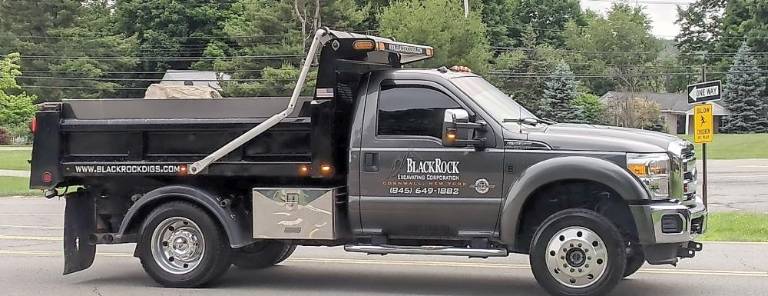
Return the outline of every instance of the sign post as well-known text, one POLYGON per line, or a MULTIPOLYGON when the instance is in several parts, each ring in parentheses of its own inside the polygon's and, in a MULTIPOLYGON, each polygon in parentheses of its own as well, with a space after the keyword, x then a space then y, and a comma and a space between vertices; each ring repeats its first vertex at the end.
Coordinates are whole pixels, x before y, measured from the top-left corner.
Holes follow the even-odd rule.
POLYGON ((713 105, 706 102, 720 99, 721 91, 721 81, 708 81, 687 86, 688 100, 689 104, 698 104, 694 106, 694 143, 698 144, 702 144, 702 173, 703 181, 702 190, 703 188, 702 196, 705 207, 708 207, 707 196, 707 164, 706 149, 707 143, 712 143, 714 131, 713 114, 713 105))

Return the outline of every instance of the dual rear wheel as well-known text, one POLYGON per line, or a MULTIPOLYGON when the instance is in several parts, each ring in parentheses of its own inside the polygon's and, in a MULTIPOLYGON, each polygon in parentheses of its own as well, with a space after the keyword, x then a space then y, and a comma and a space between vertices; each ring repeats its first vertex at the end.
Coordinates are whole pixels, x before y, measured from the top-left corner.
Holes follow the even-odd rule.
POLYGON ((146 217, 140 231, 140 238, 137 247, 137 253, 145 272, 157 282, 166 287, 200 287, 212 282, 222 276, 233 263, 238 267, 247 269, 264 268, 277 264, 288 258, 295 249, 295 246, 280 242, 261 242, 238 249, 232 249, 226 235, 217 222, 201 208, 188 202, 170 202, 159 206, 146 217))

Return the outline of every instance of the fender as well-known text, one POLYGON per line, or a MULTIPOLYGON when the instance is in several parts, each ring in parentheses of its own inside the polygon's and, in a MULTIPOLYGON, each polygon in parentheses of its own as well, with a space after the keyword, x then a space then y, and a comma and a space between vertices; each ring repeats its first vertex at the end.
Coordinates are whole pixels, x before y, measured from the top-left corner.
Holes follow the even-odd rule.
POLYGON ((640 182, 636 177, 618 165, 603 159, 581 156, 569 156, 554 158, 537 163, 526 170, 520 176, 511 186, 503 206, 500 224, 500 240, 510 246, 515 246, 517 233, 520 220, 522 207, 532 194, 542 186, 557 181, 577 179, 597 182, 605 185, 612 189, 626 201, 639 201, 649 199, 650 193, 640 182))
POLYGON ((231 247, 236 248, 244 246, 253 242, 249 226, 249 222, 244 215, 239 214, 228 207, 222 207, 219 203, 221 198, 207 191, 195 187, 179 185, 160 187, 147 193, 135 202, 128 210, 122 222, 118 233, 118 237, 125 236, 127 232, 134 228, 151 208, 155 204, 166 201, 175 200, 184 200, 200 206, 209 212, 221 225, 227 234, 231 247))

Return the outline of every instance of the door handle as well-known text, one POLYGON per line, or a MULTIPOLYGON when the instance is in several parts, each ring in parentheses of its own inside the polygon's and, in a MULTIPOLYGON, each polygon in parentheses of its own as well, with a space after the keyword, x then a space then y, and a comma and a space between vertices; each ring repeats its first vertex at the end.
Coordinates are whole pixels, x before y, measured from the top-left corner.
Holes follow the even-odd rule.
POLYGON ((364 153, 363 166, 363 171, 370 172, 376 172, 379 170, 378 167, 378 153, 372 152, 366 152, 364 153))

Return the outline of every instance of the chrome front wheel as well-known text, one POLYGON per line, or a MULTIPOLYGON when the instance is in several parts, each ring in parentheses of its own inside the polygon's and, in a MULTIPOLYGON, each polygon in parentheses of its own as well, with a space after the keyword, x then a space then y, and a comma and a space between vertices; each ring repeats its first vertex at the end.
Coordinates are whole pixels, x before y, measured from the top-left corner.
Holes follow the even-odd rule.
POLYGON ((606 294, 617 285, 625 269, 626 259, 626 250, 623 236, 619 230, 612 221, 596 212, 585 209, 568 209, 553 214, 542 222, 533 237, 530 249, 530 259, 532 270, 537 281, 552 295, 602 295, 606 294))
POLYGON ((606 248, 602 238, 593 231, 585 227, 579 226, 573 226, 561 230, 554 235, 550 240, 548 244, 547 251, 546 263, 551 276, 564 286, 575 288, 581 288, 589 286, 597 282, 604 276, 608 262, 608 257, 606 248))

